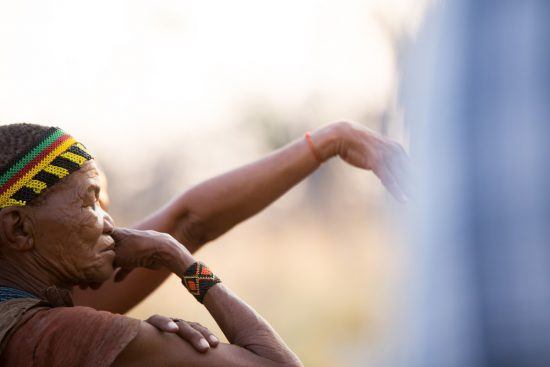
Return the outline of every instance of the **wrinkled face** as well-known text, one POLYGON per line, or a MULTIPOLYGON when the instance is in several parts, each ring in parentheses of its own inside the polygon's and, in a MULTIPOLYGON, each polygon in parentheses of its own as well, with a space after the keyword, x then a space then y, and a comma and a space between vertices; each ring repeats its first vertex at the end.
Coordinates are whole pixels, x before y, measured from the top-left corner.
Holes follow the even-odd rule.
POLYGON ((113 274, 114 242, 110 235, 113 229, 113 223, 111 217, 101 209, 99 204, 100 184, 99 172, 95 163, 92 159, 86 163, 82 168, 66 177, 62 182, 50 188, 43 203, 34 207, 32 211, 34 248, 40 262, 44 265, 58 278, 70 284, 97 283, 107 280, 113 274))

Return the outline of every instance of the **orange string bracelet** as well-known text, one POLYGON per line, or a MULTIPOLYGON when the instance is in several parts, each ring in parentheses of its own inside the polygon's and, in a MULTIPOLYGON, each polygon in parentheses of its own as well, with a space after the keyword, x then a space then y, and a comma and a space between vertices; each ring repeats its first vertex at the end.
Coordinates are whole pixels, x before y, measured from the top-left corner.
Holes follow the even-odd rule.
POLYGON ((311 138, 311 134, 309 131, 305 133, 305 137, 307 141, 309 147, 313 155, 317 161, 321 164, 323 163, 323 161, 318 152, 311 138))

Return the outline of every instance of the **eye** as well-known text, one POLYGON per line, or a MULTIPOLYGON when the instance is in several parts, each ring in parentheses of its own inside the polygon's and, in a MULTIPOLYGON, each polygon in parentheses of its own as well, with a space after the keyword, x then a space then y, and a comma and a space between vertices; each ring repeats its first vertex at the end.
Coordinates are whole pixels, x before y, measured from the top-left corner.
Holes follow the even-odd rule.
POLYGON ((92 196, 86 200, 84 204, 84 207, 88 208, 88 207, 95 211, 98 201, 97 197, 93 196, 92 196))
POLYGON ((87 208, 91 208, 94 212, 96 210, 98 205, 99 205, 99 194, 100 188, 96 185, 93 185, 89 186, 86 192, 83 197, 83 207, 87 208))

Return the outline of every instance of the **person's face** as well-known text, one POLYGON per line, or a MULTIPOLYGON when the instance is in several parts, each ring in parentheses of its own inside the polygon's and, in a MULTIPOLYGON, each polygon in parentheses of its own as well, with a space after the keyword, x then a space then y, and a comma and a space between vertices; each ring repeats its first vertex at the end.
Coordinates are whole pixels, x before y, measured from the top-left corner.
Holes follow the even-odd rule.
POLYGON ((91 283, 99 283, 108 279, 113 274, 114 242, 110 235, 113 229, 113 222, 110 216, 102 210, 99 204, 100 184, 99 174, 96 163, 92 160, 87 162, 77 171, 69 175, 60 183, 51 187, 43 203, 33 208, 33 229, 34 247, 40 259, 56 276, 64 281, 72 284, 91 283))

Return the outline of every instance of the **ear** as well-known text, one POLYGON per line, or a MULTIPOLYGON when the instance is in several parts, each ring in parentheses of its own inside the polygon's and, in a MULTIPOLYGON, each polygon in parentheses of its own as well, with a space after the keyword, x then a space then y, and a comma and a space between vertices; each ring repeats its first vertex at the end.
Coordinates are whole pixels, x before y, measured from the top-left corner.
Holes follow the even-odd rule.
POLYGON ((18 251, 27 251, 33 248, 34 241, 32 227, 32 223, 26 211, 20 207, 8 207, 0 210, 0 234, 3 244, 13 250, 18 251))

